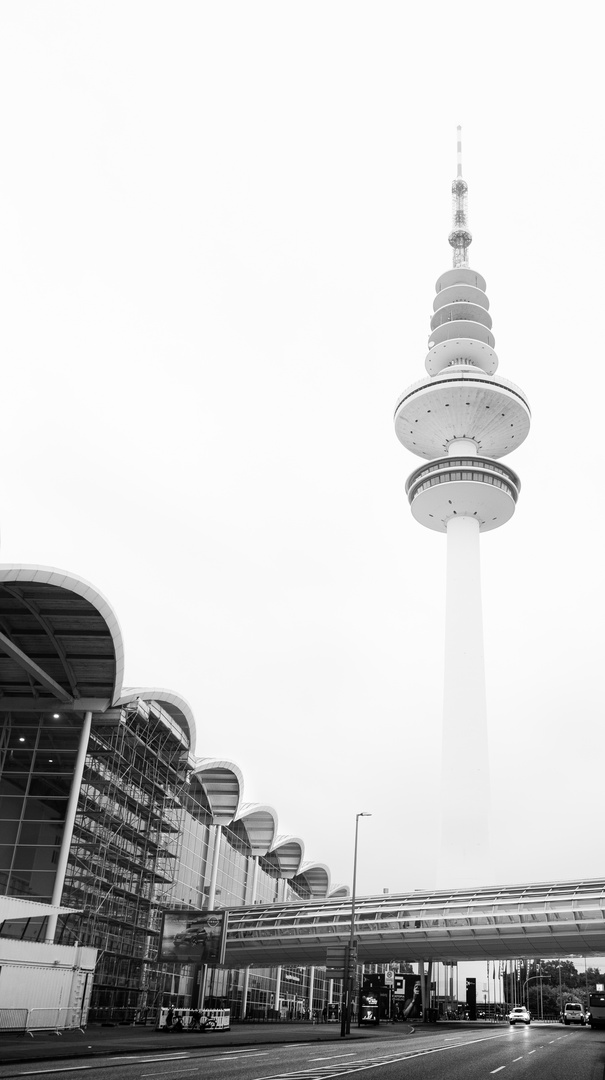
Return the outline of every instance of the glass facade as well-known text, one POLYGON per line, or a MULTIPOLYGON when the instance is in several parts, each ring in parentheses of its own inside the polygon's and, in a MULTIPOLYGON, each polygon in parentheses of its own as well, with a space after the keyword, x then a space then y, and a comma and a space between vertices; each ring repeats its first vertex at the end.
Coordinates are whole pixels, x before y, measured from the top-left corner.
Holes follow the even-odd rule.
MULTIPOLYGON (((283 882, 275 855, 253 858, 244 819, 216 829, 203 780, 184 731, 159 703, 138 700, 132 705, 93 713, 60 904, 82 911, 59 918, 55 939, 58 943, 90 945, 99 950, 90 1011, 90 1020, 151 1018, 160 1005, 189 1006, 199 998, 199 967, 159 961, 162 913, 166 908, 200 909, 209 906, 214 846, 220 841, 214 896, 216 908, 311 898, 304 876, 283 882)), ((1 713, 0 758, 0 894, 51 901, 68 814, 68 804, 83 721, 81 713, 1 713)), ((321 1012, 329 997, 323 969, 274 968, 245 970, 209 969, 206 979, 205 1005, 231 1007, 233 1018, 305 1017, 313 1010, 321 1012)), ((0 929, 3 936, 45 940, 47 919, 6 921, 0 929)))
MULTIPOLYGON (((81 718, 73 716, 62 718, 56 714, 40 715, 25 712, 3 715, 0 739, 0 894, 51 901, 64 827, 66 811, 78 746, 81 718)), ((40 920, 31 920, 31 925, 19 927, 27 938, 37 938, 40 928, 40 920)))

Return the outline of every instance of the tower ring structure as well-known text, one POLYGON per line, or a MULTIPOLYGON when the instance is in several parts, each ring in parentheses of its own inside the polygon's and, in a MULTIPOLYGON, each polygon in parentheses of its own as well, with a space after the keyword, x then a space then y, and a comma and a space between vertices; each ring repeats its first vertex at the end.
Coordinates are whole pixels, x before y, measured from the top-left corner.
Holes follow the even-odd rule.
POLYGON ((530 427, 530 409, 524 394, 515 384, 501 377, 494 378, 468 360, 465 364, 452 363, 437 375, 413 384, 402 394, 395 411, 395 428, 398 439, 412 453, 430 459, 448 453, 452 444, 461 439, 469 440, 476 446, 476 452, 498 459, 515 450, 526 438, 530 427))
POLYGON ((475 456, 464 458, 447 456, 433 460, 412 473, 406 484, 406 490, 414 518, 420 523, 436 531, 446 532, 449 519, 456 516, 476 518, 481 532, 497 528, 511 518, 514 512, 520 488, 519 478, 513 470, 488 458, 475 456))

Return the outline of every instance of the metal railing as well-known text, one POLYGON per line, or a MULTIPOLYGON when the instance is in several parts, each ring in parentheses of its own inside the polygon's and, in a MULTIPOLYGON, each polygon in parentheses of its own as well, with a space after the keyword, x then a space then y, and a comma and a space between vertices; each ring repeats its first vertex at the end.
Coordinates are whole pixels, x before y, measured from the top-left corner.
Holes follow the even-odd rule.
POLYGON ((25 1031, 28 1011, 26 1008, 2 1008, 0 1011, 0 1032, 7 1031, 25 1031))
POLYGON ((70 1030, 74 1029, 83 1031, 82 1014, 80 1008, 4 1008, 0 1009, 0 1032, 23 1032, 32 1036, 35 1031, 50 1031, 60 1035, 65 1030, 70 1030))

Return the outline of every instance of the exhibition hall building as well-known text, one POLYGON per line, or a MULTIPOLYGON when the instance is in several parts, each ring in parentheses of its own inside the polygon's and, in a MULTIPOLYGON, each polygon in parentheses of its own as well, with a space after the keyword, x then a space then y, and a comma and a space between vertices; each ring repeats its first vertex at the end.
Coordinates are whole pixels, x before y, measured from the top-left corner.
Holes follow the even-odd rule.
POLYGON ((223 966, 167 961, 160 950, 164 912, 193 912, 348 895, 348 888, 332 888, 327 866, 305 860, 303 839, 278 833, 277 815, 272 806, 244 803, 242 774, 236 763, 196 756, 194 716, 187 702, 177 694, 156 688, 123 688, 124 651, 119 625, 111 606, 90 584, 68 573, 39 567, 4 565, 0 577, 0 939, 94 948, 98 953, 88 997, 90 1020, 128 1021, 151 1018, 161 1006, 185 1007, 197 1005, 203 992, 206 1007, 230 1007, 232 1017, 302 1017, 338 998, 340 986, 328 983, 325 969, 285 967, 229 969, 223 966))

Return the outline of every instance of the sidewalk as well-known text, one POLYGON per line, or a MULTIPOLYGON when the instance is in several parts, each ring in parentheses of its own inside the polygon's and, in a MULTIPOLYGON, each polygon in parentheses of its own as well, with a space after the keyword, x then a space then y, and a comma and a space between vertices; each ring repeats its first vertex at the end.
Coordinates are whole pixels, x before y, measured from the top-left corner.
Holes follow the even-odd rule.
MULTIPOLYGON (((343 1043, 352 1039, 376 1039, 385 1034, 392 1036, 400 1030, 403 1037, 410 1034, 410 1025, 402 1024, 365 1028, 351 1027, 351 1034, 344 1039, 340 1038, 340 1023, 237 1023, 228 1031, 168 1033, 158 1032, 151 1026, 128 1026, 106 1027, 91 1024, 84 1033, 71 1030, 59 1035, 46 1032, 33 1034, 0 1033, 0 1066, 21 1062, 34 1062, 106 1055, 126 1055, 144 1053, 180 1052, 196 1048, 218 1048, 276 1043, 288 1043, 336 1041, 343 1043)), ((431 1027, 425 1024, 424 1031, 431 1027)))

